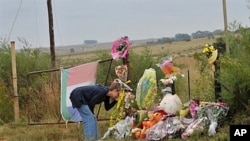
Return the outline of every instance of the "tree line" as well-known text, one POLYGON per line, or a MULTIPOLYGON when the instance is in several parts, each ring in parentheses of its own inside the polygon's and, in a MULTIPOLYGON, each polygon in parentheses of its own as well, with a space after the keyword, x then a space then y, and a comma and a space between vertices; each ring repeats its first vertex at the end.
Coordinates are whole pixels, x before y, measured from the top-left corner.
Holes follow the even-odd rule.
POLYGON ((208 38, 212 38, 217 35, 220 35, 224 32, 221 30, 216 30, 212 32, 208 31, 201 31, 199 30, 195 32, 190 35, 186 33, 179 33, 174 35, 176 36, 172 37, 165 37, 161 38, 156 41, 148 41, 147 44, 152 44, 165 43, 169 43, 171 44, 172 42, 187 41, 191 41, 191 39, 195 39, 207 37, 208 38))

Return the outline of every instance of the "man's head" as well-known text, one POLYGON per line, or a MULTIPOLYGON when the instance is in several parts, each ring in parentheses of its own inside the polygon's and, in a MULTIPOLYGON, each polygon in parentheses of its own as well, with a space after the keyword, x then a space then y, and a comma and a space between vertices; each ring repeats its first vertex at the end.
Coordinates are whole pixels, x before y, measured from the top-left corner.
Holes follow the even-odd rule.
POLYGON ((108 96, 109 96, 117 101, 118 101, 119 95, 121 88, 121 87, 120 83, 114 82, 112 82, 109 88, 108 96))

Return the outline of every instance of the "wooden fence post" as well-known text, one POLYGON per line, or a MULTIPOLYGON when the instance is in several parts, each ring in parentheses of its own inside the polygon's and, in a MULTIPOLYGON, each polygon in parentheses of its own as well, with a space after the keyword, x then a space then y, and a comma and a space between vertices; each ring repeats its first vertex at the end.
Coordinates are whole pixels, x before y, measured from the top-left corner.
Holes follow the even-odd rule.
POLYGON ((19 119, 19 103, 17 89, 17 79, 16 64, 16 57, 15 46, 15 42, 13 41, 11 41, 11 49, 12 65, 12 77, 13 81, 14 95, 13 94, 14 98, 14 117, 16 123, 19 119))

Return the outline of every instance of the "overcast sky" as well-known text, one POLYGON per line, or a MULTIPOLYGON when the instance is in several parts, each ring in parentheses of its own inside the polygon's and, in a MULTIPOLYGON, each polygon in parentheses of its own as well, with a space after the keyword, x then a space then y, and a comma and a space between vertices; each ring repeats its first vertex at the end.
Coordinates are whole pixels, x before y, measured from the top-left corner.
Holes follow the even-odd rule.
MULTIPOLYGON (((224 29, 223 11, 222 0, 52 0, 54 24, 55 46, 83 44, 84 40, 96 40, 99 42, 111 42, 122 36, 127 35, 132 40, 153 38, 172 37, 178 33, 186 33, 190 35, 198 30, 205 31, 213 31, 217 29, 224 29)), ((33 47, 49 47, 49 32, 48 19, 47 0, 0 0, 0 37, 18 42, 17 37, 25 38, 33 47)), ((250 27, 250 11, 247 7, 250 3, 245 0, 227 0, 227 18, 229 24, 236 21, 246 27, 250 27)))

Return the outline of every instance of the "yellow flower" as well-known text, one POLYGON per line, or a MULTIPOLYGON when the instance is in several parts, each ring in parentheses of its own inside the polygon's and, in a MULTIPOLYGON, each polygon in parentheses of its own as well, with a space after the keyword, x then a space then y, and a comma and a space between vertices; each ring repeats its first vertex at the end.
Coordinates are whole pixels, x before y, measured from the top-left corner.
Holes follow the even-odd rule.
POLYGON ((212 55, 212 52, 216 50, 213 45, 205 44, 205 45, 203 49, 203 54, 204 52, 209 59, 212 55))
POLYGON ((125 92, 123 88, 121 92, 120 92, 118 101, 116 107, 111 114, 110 119, 110 126, 112 126, 118 122, 122 119, 124 110, 124 108, 123 104, 124 106, 125 92))

